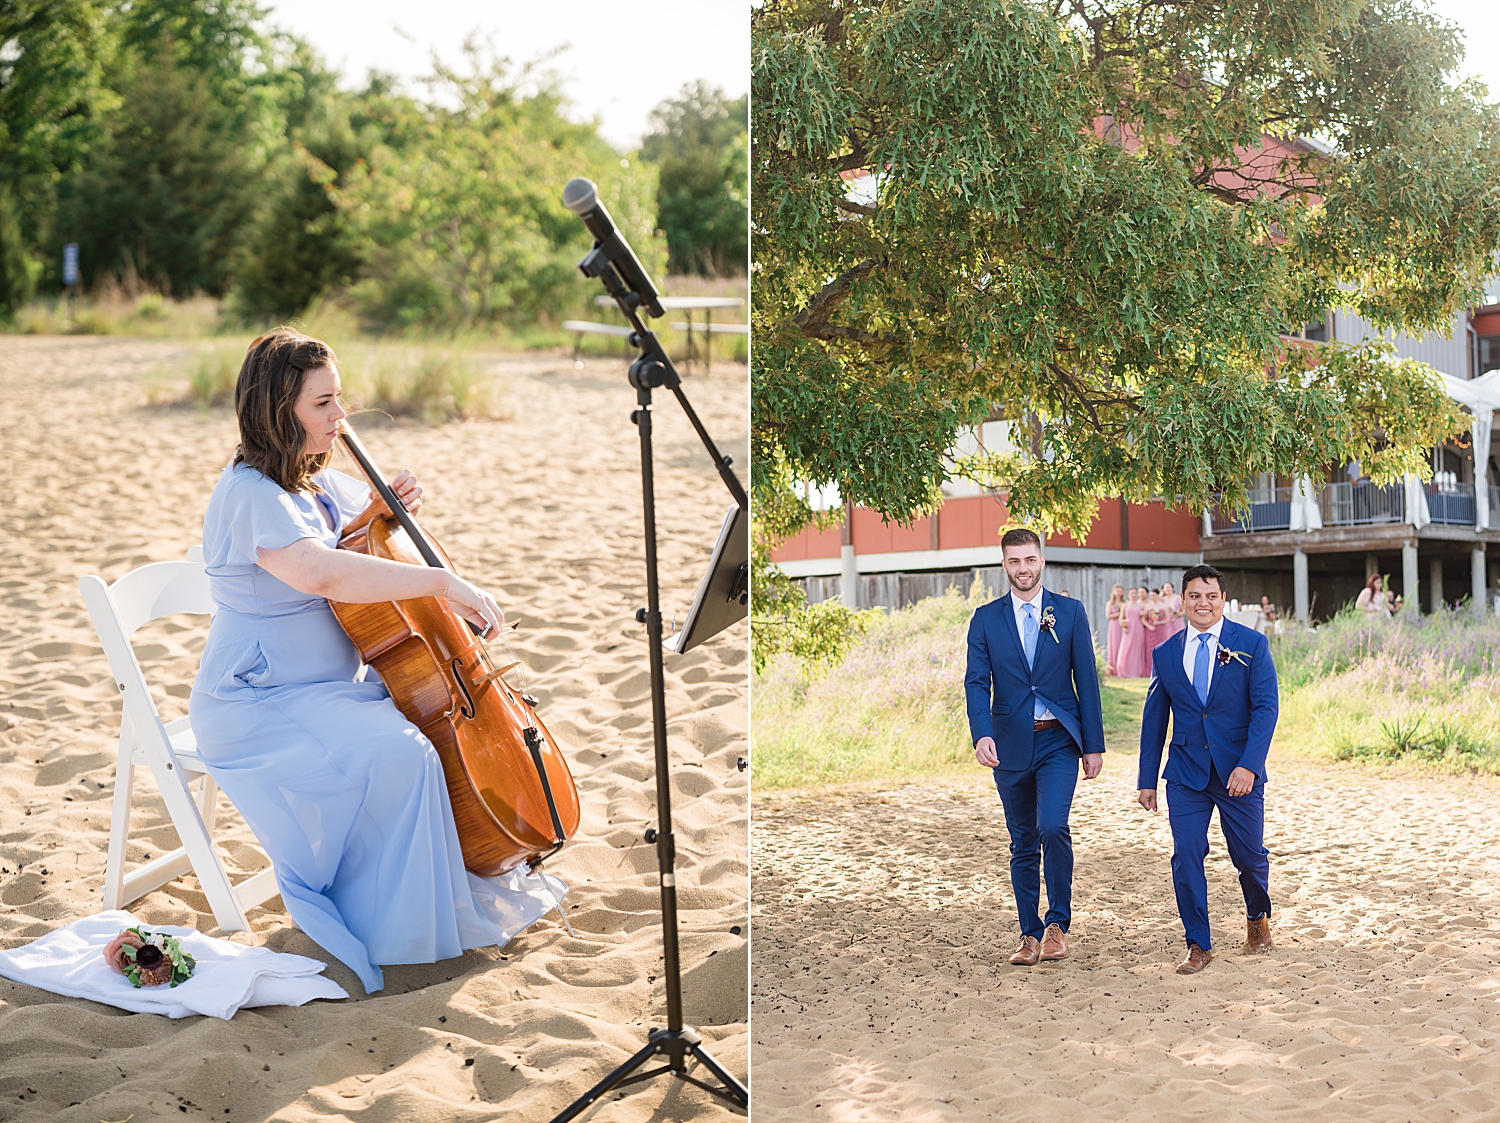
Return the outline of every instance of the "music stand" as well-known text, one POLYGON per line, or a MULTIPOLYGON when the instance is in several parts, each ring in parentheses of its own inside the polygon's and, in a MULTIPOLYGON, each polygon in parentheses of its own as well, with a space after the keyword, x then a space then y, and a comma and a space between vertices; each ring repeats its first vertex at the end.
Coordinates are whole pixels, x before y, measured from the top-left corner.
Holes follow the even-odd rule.
POLYGON ((729 508, 709 564, 680 631, 663 641, 664 648, 676 654, 683 654, 745 617, 748 613, 748 527, 742 510, 736 505, 729 508))

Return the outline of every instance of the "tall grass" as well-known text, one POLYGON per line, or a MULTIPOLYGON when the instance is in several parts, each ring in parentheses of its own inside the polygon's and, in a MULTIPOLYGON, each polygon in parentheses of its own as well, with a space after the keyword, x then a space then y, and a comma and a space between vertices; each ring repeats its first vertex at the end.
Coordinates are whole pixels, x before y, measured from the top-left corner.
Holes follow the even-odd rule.
POLYGON ((766 788, 920 776, 957 767, 969 753, 963 710, 964 636, 972 606, 954 590, 953 595, 929 599, 876 621, 843 662, 822 678, 810 678, 800 661, 785 655, 775 657, 753 684, 755 783, 766 788))
POLYGON ((352 358, 344 360, 343 382, 345 399, 355 411, 371 411, 394 417, 419 418, 431 423, 453 420, 498 420, 511 418, 512 411, 505 401, 503 384, 492 376, 485 375, 472 355, 459 349, 425 348, 379 348, 372 357, 355 348, 352 358))
MULTIPOLYGON (((455 420, 503 420, 512 416, 503 380, 485 372, 473 354, 458 348, 399 345, 370 345, 358 342, 335 348, 340 357, 343 394, 352 412, 418 419, 433 423, 455 420)), ((245 353, 237 340, 233 343, 201 345, 182 363, 155 366, 144 375, 147 404, 164 407, 192 405, 202 411, 232 407, 235 382, 245 353)))
POLYGON ((1446 610, 1430 616, 1402 615, 1388 622, 1367 621, 1350 609, 1311 633, 1275 637, 1271 645, 1282 691, 1282 709, 1276 747, 1294 753, 1373 762, 1411 762, 1447 770, 1500 773, 1500 618, 1446 610))
MULTIPOLYGON (((8 323, 0 321, 0 332, 57 335, 105 335, 181 339, 204 339, 227 335, 248 339, 273 325, 243 323, 229 301, 202 295, 176 299, 153 290, 131 271, 122 280, 106 276, 90 293, 69 297, 50 297, 32 301, 8 323)), ((464 350, 476 348, 522 351, 572 351, 578 338, 558 325, 566 318, 623 324, 617 309, 593 304, 594 290, 580 288, 577 308, 562 309, 531 324, 495 324, 460 333, 412 327, 394 331, 361 320, 338 294, 316 298, 299 319, 309 333, 332 342, 341 356, 351 343, 399 342, 408 345, 464 350)), ((746 278, 663 277, 661 292, 675 296, 729 296, 747 299, 748 291, 746 278)), ((731 371, 730 364, 747 362, 749 345, 747 335, 722 333, 712 336, 712 359, 731 371)), ((687 357, 687 334, 669 326, 686 318, 681 310, 670 310, 665 319, 650 324, 674 359, 682 363, 687 357)), ((585 334, 580 353, 595 357, 623 357, 634 352, 619 338, 585 334)), ((747 322, 748 306, 714 310, 717 323, 747 322)), ((694 311, 694 349, 698 360, 688 373, 702 372, 703 342, 698 329, 703 313, 694 311)))
MULTIPOLYGON (((982 584, 976 582, 968 598, 954 589, 878 619, 841 664, 822 677, 810 677, 801 663, 790 656, 778 655, 752 683, 756 787, 777 788, 879 780, 897 782, 976 767, 968 731, 964 693, 969 617, 986 598, 982 584)), ((1136 750, 1145 680, 1108 680, 1104 681, 1107 748, 1136 750)))
POLYGON ((201 338, 219 335, 232 328, 222 315, 219 301, 206 297, 172 300, 154 292, 127 293, 117 287, 106 287, 88 296, 34 301, 17 313, 8 330, 21 334, 70 335, 111 335, 157 338, 201 338))
MULTIPOLYGON (((1350 610, 1315 630, 1274 637, 1271 645, 1281 693, 1281 712, 1273 753, 1381 763, 1409 762, 1424 768, 1500 773, 1500 619, 1447 611, 1431 617, 1405 616, 1384 624, 1367 622, 1350 610)), ((840 666, 816 678, 791 656, 777 656, 753 682, 755 783, 766 789, 868 781, 901 782, 974 767, 966 720, 963 689, 968 618, 983 596, 970 600, 953 591, 879 618, 840 666)), ((1146 680, 1101 678, 1107 750, 1135 753, 1146 680)))
POLYGON ((1480 619, 1466 609, 1458 611, 1445 610, 1429 616, 1404 613, 1388 621, 1364 619, 1364 614, 1350 606, 1313 631, 1300 630, 1271 637, 1271 647, 1282 689, 1295 688, 1348 671, 1383 655, 1397 664, 1414 667, 1428 660, 1447 667, 1467 680, 1500 673, 1500 618, 1489 614, 1480 619))

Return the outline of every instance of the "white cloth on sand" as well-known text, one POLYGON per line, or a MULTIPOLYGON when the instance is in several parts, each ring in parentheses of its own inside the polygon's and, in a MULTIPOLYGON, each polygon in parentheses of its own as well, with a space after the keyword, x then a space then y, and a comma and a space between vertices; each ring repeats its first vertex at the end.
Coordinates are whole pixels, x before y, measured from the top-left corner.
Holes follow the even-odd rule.
POLYGON ((228 1020, 240 1008, 273 1005, 299 1006, 317 998, 342 999, 349 996, 336 982, 321 975, 326 965, 319 960, 216 939, 189 928, 174 926, 145 926, 147 930, 180 938, 182 949, 196 959, 192 977, 176 986, 134 987, 129 980, 111 969, 102 954, 114 936, 141 923, 127 911, 113 910, 89 916, 58 929, 26 945, 0 953, 0 976, 54 993, 93 1000, 134 1012, 157 1013, 174 1019, 199 1014, 228 1020))

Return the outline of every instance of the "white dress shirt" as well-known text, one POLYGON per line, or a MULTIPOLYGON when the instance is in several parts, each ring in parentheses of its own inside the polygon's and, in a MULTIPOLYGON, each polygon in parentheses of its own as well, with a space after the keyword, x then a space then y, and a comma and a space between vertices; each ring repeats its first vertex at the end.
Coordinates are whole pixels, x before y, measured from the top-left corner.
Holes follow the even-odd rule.
MULTIPOLYGON (((1037 642, 1039 651, 1041 642, 1052 642, 1040 625, 1043 610, 1042 601, 1044 588, 1039 582, 1028 600, 1023 600, 1021 594, 1012 586, 1011 593, 1018 635, 1021 639, 1024 651, 1026 628, 1026 614, 1023 606, 1032 604, 1034 617, 1038 626, 1037 642)), ((1055 716, 1048 707, 1037 720, 1054 720, 1055 716)))
POLYGON ((1192 684, 1197 654, 1200 643, 1198 635, 1207 634, 1212 637, 1207 644, 1209 651, 1208 688, 1211 689, 1212 680, 1217 664, 1217 651, 1223 620, 1222 616, 1206 633, 1201 631, 1190 621, 1185 634, 1185 644, 1183 664, 1187 680, 1192 684))

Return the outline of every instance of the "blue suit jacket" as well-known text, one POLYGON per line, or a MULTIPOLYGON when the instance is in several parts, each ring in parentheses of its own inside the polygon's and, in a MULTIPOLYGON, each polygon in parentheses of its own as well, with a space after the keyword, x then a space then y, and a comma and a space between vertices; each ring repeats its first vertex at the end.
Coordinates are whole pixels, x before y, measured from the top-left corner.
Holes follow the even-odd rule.
POLYGON ((1199 791, 1208 786, 1211 763, 1224 783, 1236 766, 1253 771, 1259 784, 1266 781, 1265 763, 1279 712, 1277 682, 1266 636, 1225 619, 1220 634, 1221 648, 1246 653, 1248 666, 1236 659, 1214 665, 1207 704, 1202 704, 1183 665, 1185 644, 1194 631, 1188 627, 1152 649, 1152 674, 1142 716, 1138 788, 1156 788, 1170 713, 1172 732, 1171 749, 1165 769, 1165 780, 1199 791))
POLYGON ((1040 699, 1062 723, 1085 754, 1105 752, 1100 691, 1094 647, 1082 602, 1044 590, 1041 598, 1042 614, 1051 606, 1057 622, 1052 636, 1039 631, 1033 667, 1027 666, 1010 593, 977 609, 970 622, 965 686, 968 718, 972 741, 993 736, 1001 770, 1022 770, 1032 767, 1034 700, 1040 699))

